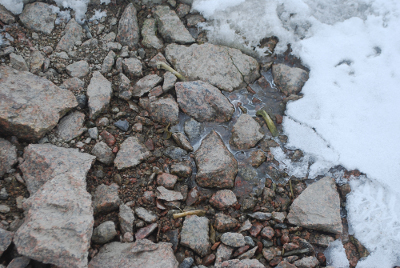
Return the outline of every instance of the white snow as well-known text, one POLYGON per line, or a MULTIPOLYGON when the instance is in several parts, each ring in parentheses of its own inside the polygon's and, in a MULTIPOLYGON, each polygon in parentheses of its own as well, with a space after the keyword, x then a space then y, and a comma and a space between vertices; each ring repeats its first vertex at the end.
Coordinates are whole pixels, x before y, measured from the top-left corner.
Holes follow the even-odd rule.
POLYGON ((100 19, 107 16, 107 12, 106 11, 96 10, 95 9, 95 14, 88 20, 90 21, 97 20, 101 20, 100 19))
POLYGON ((332 266, 336 268, 349 268, 349 262, 347 259, 344 247, 343 248, 342 241, 340 240, 334 240, 336 241, 330 243, 328 247, 324 252, 324 254, 326 258, 326 262, 327 266, 332 266))
MULTIPOLYGON (((400 195, 400 118, 400 69, 397 64, 400 60, 400 3, 394 0, 248 0, 238 1, 194 0, 193 9, 199 11, 211 21, 200 26, 208 31, 208 37, 211 42, 238 47, 250 53, 263 53, 257 46, 262 38, 274 35, 280 39, 277 48, 278 53, 285 51, 289 42, 294 54, 300 57, 305 65, 311 70, 309 79, 302 90, 304 97, 297 101, 289 103, 283 123, 284 129, 289 138, 287 146, 291 149, 302 149, 306 156, 314 156, 314 163, 310 168, 310 177, 326 172, 332 166, 340 164, 349 169, 358 169, 369 176, 359 182, 351 182, 352 190, 347 207, 351 227, 356 237, 371 251, 371 255, 361 262, 357 267, 390 267, 400 264, 400 238, 399 234, 400 216, 400 204, 396 195, 400 195)), ((294 173, 300 170, 277 150, 275 154, 286 169, 294 173)))
POLYGON ((24 5, 23 0, 0 0, 0 4, 2 5, 8 10, 14 14, 17 15, 21 13, 22 13, 23 7, 24 5))

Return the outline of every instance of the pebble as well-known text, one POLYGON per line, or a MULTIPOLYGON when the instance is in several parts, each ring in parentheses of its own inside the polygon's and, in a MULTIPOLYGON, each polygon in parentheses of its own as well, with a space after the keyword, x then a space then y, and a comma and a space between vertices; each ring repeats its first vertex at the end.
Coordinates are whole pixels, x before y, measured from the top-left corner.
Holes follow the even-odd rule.
POLYGON ((0 205, 0 213, 6 213, 10 212, 10 207, 6 205, 0 205))
POLYGON ((129 122, 126 120, 119 120, 113 124, 121 130, 125 132, 128 131, 129 127, 129 122))
POLYGON ((6 188, 2 188, 0 191, 0 199, 2 200, 6 200, 8 197, 9 196, 6 190, 6 188))
POLYGON ((228 246, 235 247, 242 247, 246 245, 246 243, 243 235, 238 233, 226 232, 228 233, 224 233, 221 237, 221 242, 226 245, 228 246))
POLYGON ((179 268, 188 268, 192 267, 193 263, 194 263, 194 259, 191 257, 187 257, 189 258, 185 258, 179 266, 179 268))

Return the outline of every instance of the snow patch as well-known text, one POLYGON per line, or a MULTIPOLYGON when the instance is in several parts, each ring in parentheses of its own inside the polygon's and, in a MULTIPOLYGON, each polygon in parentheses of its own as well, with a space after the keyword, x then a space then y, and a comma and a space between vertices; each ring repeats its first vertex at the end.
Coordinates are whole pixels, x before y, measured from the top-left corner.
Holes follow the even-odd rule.
POLYGON ((333 242, 330 243, 328 247, 324 252, 324 254, 326 258, 326 262, 327 266, 332 266, 336 268, 349 268, 349 262, 346 256, 345 250, 343 246, 342 241, 338 239, 333 242))
POLYGON ((0 0, 0 4, 6 8, 8 10, 15 15, 18 15, 22 13, 24 4, 23 0, 0 0))

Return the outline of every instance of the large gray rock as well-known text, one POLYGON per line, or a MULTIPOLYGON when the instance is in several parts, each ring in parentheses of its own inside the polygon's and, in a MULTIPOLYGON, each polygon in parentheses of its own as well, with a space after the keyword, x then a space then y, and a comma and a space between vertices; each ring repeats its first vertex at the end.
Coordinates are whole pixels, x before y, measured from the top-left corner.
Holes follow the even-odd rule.
POLYGON ((86 183, 85 179, 75 175, 66 174, 62 174, 49 181, 37 192, 24 202, 24 210, 27 211, 24 223, 17 231, 14 237, 14 242, 19 254, 44 263, 50 263, 62 267, 86 267, 88 259, 88 251, 94 222, 91 195, 86 192, 86 183))
POLYGON ((34 31, 38 31, 46 34, 50 34, 54 27, 54 23, 57 17, 56 13, 52 12, 52 9, 50 5, 40 2, 36 2, 31 4, 26 5, 23 11, 19 17, 22 23, 29 29, 34 31))
POLYGON ((138 80, 133 88, 133 90, 132 95, 135 97, 141 97, 145 94, 147 93, 156 86, 162 82, 163 78, 155 74, 151 74, 141 78, 139 81, 138 80))
POLYGON ((174 42, 183 44, 187 44, 195 42, 195 40, 188 31, 183 24, 179 18, 176 13, 167 6, 157 6, 156 8, 155 15, 157 19, 160 34, 161 34, 166 42, 174 42))
POLYGON ((199 148, 195 153, 195 159, 198 170, 196 176, 196 180, 199 186, 204 187, 227 188, 233 187, 235 178, 238 171, 238 166, 237 161, 227 148, 219 135, 213 130, 204 138, 199 148))
POLYGON ((94 71, 93 75, 89 85, 87 89, 87 94, 89 98, 88 102, 89 108, 89 115, 92 119, 96 118, 99 114, 107 109, 109 105, 111 99, 112 91, 111 83, 107 79, 103 77, 99 71, 94 71))
POLYGON ((64 36, 62 37, 57 45, 56 50, 60 50, 67 51, 67 52, 73 48, 76 42, 81 41, 84 36, 83 30, 81 26, 73 19, 71 19, 68 23, 66 27, 64 32, 65 32, 64 36))
POLYGON ((234 112, 234 107, 224 95, 215 87, 203 81, 194 81, 192 82, 179 82, 175 84, 175 88, 177 96, 177 101, 182 111, 200 122, 210 121, 219 122, 226 122, 230 120, 234 112))
POLYGON ((81 135, 81 134, 87 129, 83 127, 85 119, 85 114, 76 111, 61 119, 56 131, 58 137, 65 141, 69 141, 81 135))
POLYGON ((325 177, 320 180, 310 185, 295 199, 290 208, 290 211, 287 217, 289 223, 311 229, 323 231, 338 234, 342 233, 342 223, 340 215, 340 201, 339 194, 337 191, 335 180, 329 177, 325 177))
POLYGON ((144 160, 151 156, 151 152, 139 141, 137 137, 129 137, 121 144, 120 149, 114 161, 115 166, 120 170, 125 168, 134 167, 141 163, 144 160))
POLYGON ((166 56, 169 62, 173 64, 176 70, 191 80, 201 80, 209 83, 223 90, 230 92, 236 89, 239 89, 251 83, 260 76, 259 71, 259 65, 255 59, 242 53, 240 50, 206 43, 201 45, 194 44, 189 47, 175 44, 171 44, 166 47, 166 56))
POLYGON ((181 233, 181 244, 190 248, 194 251, 201 256, 207 255, 210 251, 211 245, 209 239, 209 220, 205 217, 199 217, 194 215, 192 216, 188 216, 184 221, 181 233))
POLYGON ((100 244, 104 244, 112 240, 117 234, 115 227, 115 225, 113 221, 108 221, 104 222, 94 229, 93 233, 92 238, 91 238, 94 243, 100 244))
POLYGON ((84 182, 86 175, 94 161, 95 157, 85 153, 81 153, 76 149, 70 149, 59 147, 49 144, 31 144, 24 149, 24 162, 18 166, 23 173, 23 177, 26 183, 27 188, 31 195, 32 195, 48 181, 57 176, 63 174, 74 174, 77 179, 82 178, 84 182))
POLYGON ((245 149, 249 149, 255 146, 264 136, 261 126, 248 114, 242 114, 238 119, 232 129, 232 135, 230 141, 231 145, 235 148, 240 150, 245 149))
POLYGON ((141 98, 139 104, 143 108, 147 110, 152 120, 166 125, 170 124, 171 126, 177 124, 179 120, 179 106, 171 95, 167 95, 166 97, 160 98, 141 98))
POLYGON ((304 84, 308 80, 309 76, 308 72, 302 69, 294 67, 290 67, 284 64, 274 64, 272 67, 272 72, 274 81, 278 86, 281 91, 286 95, 295 94, 300 92, 304 84))
POLYGON ((88 268, 102 268, 106 267, 125 268, 178 268, 179 264, 174 255, 172 248, 172 244, 170 243, 161 242, 156 244, 146 239, 142 239, 132 243, 128 243, 112 242, 102 247, 97 255, 93 258, 89 264, 88 268))
POLYGON ((14 135, 19 138, 34 141, 42 138, 45 134, 56 126, 60 118, 67 112, 78 105, 75 97, 72 92, 62 89, 58 87, 48 80, 27 72, 18 71, 6 66, 0 66, 0 133, 4 135, 14 135))
POLYGON ((13 165, 17 163, 17 150, 15 146, 13 145, 8 141, 4 139, 0 138, 0 178, 6 173, 11 170, 13 165))
POLYGON ((143 37, 142 43, 145 47, 150 48, 160 49, 163 48, 163 42, 156 35, 157 30, 156 21, 155 19, 149 18, 144 21, 141 33, 143 37))
POLYGON ((126 46, 133 47, 137 46, 139 39, 139 28, 137 18, 137 13, 136 9, 132 3, 130 3, 125 9, 123 13, 119 22, 118 29, 117 40, 121 45, 126 46))

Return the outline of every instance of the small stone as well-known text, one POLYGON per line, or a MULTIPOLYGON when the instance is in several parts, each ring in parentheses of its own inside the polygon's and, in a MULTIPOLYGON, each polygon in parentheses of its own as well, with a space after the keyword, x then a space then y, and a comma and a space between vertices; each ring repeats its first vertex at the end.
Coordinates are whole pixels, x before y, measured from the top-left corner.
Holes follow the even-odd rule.
POLYGON ((125 132, 128 131, 129 127, 129 122, 126 120, 119 120, 113 124, 121 130, 125 132))
POLYGON ((0 200, 7 200, 8 196, 9 196, 6 190, 6 188, 2 188, 0 191, 0 200))
POLYGON ((274 80, 278 87, 284 94, 288 96, 292 94, 296 94, 300 92, 304 84, 308 80, 309 76, 308 72, 302 69, 294 67, 290 67, 284 64, 273 64, 272 68, 272 72, 274 80))
POLYGON ((252 259, 250 258, 254 257, 255 254, 258 248, 257 246, 253 248, 242 254, 237 258, 241 260, 244 259, 252 259))
MULTIPOLYGON (((115 137, 111 134, 105 130, 103 130, 100 134, 100 135, 107 145, 111 147, 114 145, 115 145, 116 141, 115 137)), ((108 118, 107 121, 108 123, 108 118)))
POLYGON ((182 200, 184 199, 182 194, 179 192, 168 190, 164 187, 163 186, 159 186, 158 188, 157 186, 157 198, 161 200, 169 201, 169 202, 173 201, 182 200))
POLYGON ((258 168, 264 161, 265 163, 266 157, 265 153, 261 150, 257 150, 252 152, 251 152, 250 156, 251 164, 252 166, 258 168))
POLYGON ((284 212, 272 212, 272 219, 279 223, 283 223, 286 218, 286 215, 288 215, 284 212))
POLYGON ((245 149, 249 149, 255 146, 265 135, 261 132, 261 127, 250 115, 246 114, 242 114, 239 118, 235 124, 232 129, 232 135, 230 140, 230 144, 237 149, 241 150, 245 149))
POLYGON ((164 92, 168 92, 170 89, 174 88, 175 84, 177 80, 177 77, 173 74, 172 73, 167 71, 164 75, 163 78, 164 81, 163 84, 162 88, 164 92))
POLYGON ((186 178, 191 176, 192 174, 192 169, 190 165, 187 165, 182 163, 179 163, 171 165, 171 174, 176 175, 180 177, 186 178))
POLYGON ((261 236, 264 238, 266 238, 270 240, 274 237, 275 233, 273 228, 269 227, 264 227, 261 232, 261 236))
POLYGON ((135 236, 136 240, 144 239, 145 238, 150 235, 153 231, 157 229, 158 225, 157 223, 153 223, 145 227, 140 229, 136 232, 135 236))
POLYGON ((30 263, 31 259, 23 256, 19 257, 17 257, 12 260, 8 265, 7 268, 23 268, 28 267, 29 263, 30 263))
POLYGON ((190 143, 187 139, 183 133, 179 132, 176 132, 172 134, 172 136, 174 140, 178 145, 179 146, 183 149, 190 152, 193 151, 193 148, 190 143))
POLYGON ((91 152, 91 154, 95 155, 97 160, 107 165, 111 165, 113 163, 114 159, 114 155, 111 148, 105 143, 103 142, 98 142, 93 148, 91 152))
POLYGON ((143 220, 148 223, 151 223, 157 221, 158 217, 157 216, 154 212, 146 210, 146 209, 142 207, 139 207, 135 209, 135 211, 136 215, 143 220))
POLYGON ((76 77, 81 78, 86 76, 89 72, 89 65, 87 62, 87 61, 82 60, 77 62, 76 62, 67 66, 66 69, 67 73, 72 77, 76 77))
POLYGON ((93 196, 93 202, 94 212, 95 214, 107 212, 110 212, 114 210, 117 210, 120 204, 120 199, 118 195, 118 191, 119 187, 117 184, 114 183, 109 186, 102 184, 96 188, 96 190, 93 196))
POLYGON ((114 51, 110 50, 106 57, 104 59, 101 70, 101 73, 105 74, 111 71, 113 66, 115 62, 116 53, 115 55, 114 51))
POLYGON ((0 205, 0 213, 6 213, 10 212, 10 207, 6 205, 0 205))
POLYGON ((194 259, 191 257, 187 257, 189 258, 185 258, 181 263, 179 266, 179 268, 188 268, 192 267, 193 263, 194 263, 194 259))
POLYGON ((185 221, 184 221, 181 233, 181 244, 190 248, 202 257, 207 255, 210 251, 211 245, 209 241, 209 235, 208 237, 209 229, 209 220, 205 217, 199 217, 194 215, 186 217, 185 221))
POLYGON ((86 129, 87 128, 83 128, 83 126, 85 119, 85 114, 84 114, 80 112, 74 112, 61 119, 58 125, 56 132, 59 138, 67 142, 70 141, 75 138, 80 136, 86 129))
POLYGON ((91 138, 95 140, 99 139, 98 138, 99 133, 98 132, 98 128, 96 127, 92 127, 94 128, 89 128, 88 131, 88 133, 90 137, 91 138))
POLYGON ((225 232, 232 229, 236 228, 238 224, 238 221, 235 219, 229 216, 222 213, 217 213, 215 216, 214 225, 213 225, 217 231, 221 232, 225 232))
POLYGON ((84 82, 80 79, 76 77, 72 77, 74 78, 71 78, 64 80, 63 85, 65 88, 71 91, 77 91, 82 90, 84 86, 84 82))
POLYGON ((115 166, 120 170, 131 167, 135 167, 143 161, 151 156, 151 152, 139 141, 137 137, 129 137, 121 144, 120 149, 114 161, 115 166))
POLYGON ((164 150, 164 155, 171 158, 172 159, 180 160, 188 154, 187 151, 184 150, 178 147, 172 146, 168 147, 164 150))
POLYGON ((250 230, 252 226, 251 222, 248 220, 246 220, 243 224, 239 230, 239 232, 242 232, 250 230))
POLYGON ((136 9, 132 3, 128 4, 130 5, 127 5, 122 15, 121 16, 118 27, 117 41, 121 43, 124 46, 134 47, 138 44, 139 38, 139 28, 137 20, 137 13, 136 9))
POLYGON ((218 264, 221 262, 225 261, 230 259, 233 251, 233 248, 225 245, 224 244, 220 244, 217 250, 216 255, 216 259, 215 263, 218 264))
POLYGON ((24 59, 21 55, 18 55, 14 53, 11 53, 10 56, 10 63, 12 67, 13 68, 22 71, 27 71, 29 70, 25 60, 24 59))
POLYGON ((254 240, 249 236, 245 236, 244 238, 247 245, 251 246, 252 247, 256 246, 255 245, 254 240))
POLYGON ((174 99, 170 94, 162 98, 141 98, 139 102, 140 106, 148 111, 150 115, 151 119, 159 123, 166 125, 170 124, 171 126, 177 124, 179 120, 179 109, 178 105, 174 99))
POLYGON ((272 216, 272 214, 271 213, 259 212, 254 212, 256 213, 249 214, 249 216, 258 220, 263 221, 270 220, 272 216))
POLYGON ((212 206, 220 210, 224 210, 233 205, 237 202, 237 200, 235 194, 230 190, 222 190, 218 191, 213 195, 209 201, 212 206))
POLYGON ((177 182, 178 178, 177 176, 166 173, 162 173, 157 176, 157 184, 161 186, 163 186, 168 189, 173 189, 176 182, 177 182))
POLYGON ((318 266, 319 264, 318 260, 317 258, 313 256, 308 256, 310 257, 305 257, 301 259, 294 262, 294 265, 298 268, 313 268, 318 266))
POLYGON ((11 243, 13 238, 14 233, 5 230, 1 228, 0 229, 0 257, 3 253, 3 252, 7 250, 11 243))
POLYGON ((185 120, 184 128, 185 134, 188 136, 190 140, 193 140, 199 137, 200 137, 201 131, 201 123, 198 122, 192 118, 186 121, 185 120))
POLYGON ((235 247, 242 247, 246 245, 243 235, 239 233, 235 233, 227 232, 229 233, 224 233, 220 238, 222 243, 228 246, 235 247))
POLYGON ((156 33, 157 29, 156 24, 156 20, 154 19, 147 19, 143 22, 143 26, 141 32, 141 33, 143 37, 142 43, 145 47, 150 48, 160 49, 163 48, 163 42, 157 37, 156 33))
POLYGON ((97 116, 108 108, 111 98, 112 91, 111 84, 107 79, 102 76, 100 72, 96 71, 93 74, 93 75, 89 85, 87 89, 87 94, 89 98, 89 115, 91 119, 95 119, 97 116))
POLYGON ((155 74, 150 74, 152 75, 148 75, 142 78, 137 82, 136 83, 133 89, 132 95, 135 97, 141 97, 146 93, 147 93, 152 89, 162 82, 163 78, 155 74))
POLYGON ((259 223, 260 222, 255 222, 251 227, 249 231, 249 232, 253 237, 257 237, 261 231, 264 227, 263 224, 259 223))
POLYGON ((122 66, 125 74, 129 77, 137 77, 142 76, 142 64, 139 59, 133 58, 125 58, 122 62, 122 66))
POLYGON ((57 44, 56 51, 58 51, 62 50, 67 52, 71 50, 74 46, 76 42, 81 41, 84 36, 83 30, 81 26, 74 20, 76 19, 71 19, 68 23, 66 27, 64 32, 65 32, 64 36, 60 39, 59 43, 57 44))
MULTIPOLYGON (((13 144, 8 141, 4 139, 0 138, 0 178, 5 174, 12 169, 13 165, 17 163, 17 149, 13 144)), ((3 197, 5 196, 4 194, 3 197)))
POLYGON ((115 226, 114 222, 110 221, 106 221, 98 226, 98 227, 94 229, 92 237, 92 241, 97 244, 104 244, 112 240, 117 234, 116 229, 115 231, 115 226))

